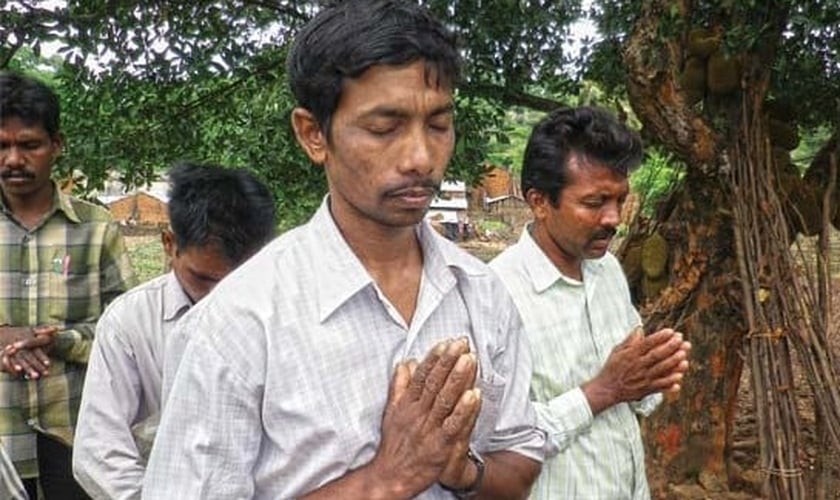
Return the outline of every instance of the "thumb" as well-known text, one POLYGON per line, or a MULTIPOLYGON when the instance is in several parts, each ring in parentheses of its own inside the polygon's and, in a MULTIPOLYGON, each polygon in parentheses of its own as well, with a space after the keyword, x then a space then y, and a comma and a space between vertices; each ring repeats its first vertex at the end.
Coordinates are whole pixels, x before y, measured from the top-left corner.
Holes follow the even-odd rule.
POLYGON ((396 366, 392 378, 389 393, 388 404, 390 405, 399 401, 404 394, 411 380, 411 376, 413 371, 410 360, 409 362, 399 362, 396 366))
POLYGON ((34 327, 32 331, 35 336, 50 335, 55 335, 58 331, 58 326, 53 326, 43 325, 34 327))
POLYGON ((642 326, 636 326, 629 334, 622 343, 622 345, 631 345, 636 343, 640 341, 644 336, 644 331, 642 326))

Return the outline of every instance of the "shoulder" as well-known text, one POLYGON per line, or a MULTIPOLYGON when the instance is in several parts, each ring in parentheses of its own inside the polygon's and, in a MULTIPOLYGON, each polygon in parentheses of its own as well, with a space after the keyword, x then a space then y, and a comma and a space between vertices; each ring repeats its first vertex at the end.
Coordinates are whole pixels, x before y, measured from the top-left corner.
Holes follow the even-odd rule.
POLYGON ((91 202, 67 195, 66 199, 68 204, 81 222, 91 222, 112 223, 112 218, 110 213, 106 208, 91 202))
POLYGON ((522 263, 522 257, 519 243, 514 243, 506 248, 490 261, 489 265, 495 272, 508 272, 514 269, 521 267, 522 263))
POLYGON ((159 303, 161 297, 168 282, 168 273, 154 278, 130 289, 116 297, 107 307, 103 313, 102 318, 107 320, 113 318, 123 320, 129 318, 146 315, 150 304, 159 303))
POLYGON ((529 281, 529 277, 526 265, 526 260, 523 255, 521 244, 517 242, 505 249, 489 263, 490 267, 508 289, 515 288, 514 284, 523 284, 529 281))

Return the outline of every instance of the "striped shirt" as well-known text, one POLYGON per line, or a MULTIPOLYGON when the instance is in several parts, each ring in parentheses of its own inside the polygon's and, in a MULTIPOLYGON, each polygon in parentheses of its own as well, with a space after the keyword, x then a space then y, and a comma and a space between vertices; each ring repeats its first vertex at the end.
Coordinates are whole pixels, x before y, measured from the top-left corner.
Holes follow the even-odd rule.
POLYGON ((94 498, 125 499, 140 497, 145 465, 142 446, 138 446, 132 431, 158 418, 161 407, 161 387, 165 343, 178 321, 191 306, 191 302, 172 271, 128 291, 111 303, 97 323, 95 339, 88 366, 73 454, 73 472, 80 485, 94 498))
POLYGON ((624 340, 635 326, 641 323, 638 313, 632 305, 626 280, 617 259, 609 252, 603 258, 583 261, 583 282, 564 276, 532 239, 526 227, 519 241, 499 255, 491 264, 510 292, 521 314, 532 349, 533 367, 531 393, 541 426, 547 431, 559 453, 546 461, 541 474, 532 491, 532 497, 542 499, 645 499, 650 497, 644 466, 644 452, 636 414, 648 415, 660 403, 661 395, 657 394, 631 404, 622 403, 607 409, 595 417, 580 387, 599 373, 614 346, 624 340))
MULTIPOLYGON (((425 222, 416 228, 424 256, 423 275, 414 316, 408 325, 380 290, 341 235, 324 203, 310 222, 279 237, 226 278, 182 318, 173 334, 190 336, 169 392, 144 483, 143 498, 164 499, 297 498, 371 461, 378 448, 381 421, 395 364, 407 358, 422 359, 433 345, 446 338, 467 336, 478 359, 482 405, 471 442, 478 452, 509 450, 542 462, 545 435, 536 427, 536 417, 527 397, 531 368, 519 315, 501 283, 485 265, 438 235, 425 222)), ((447 500, 453 496, 434 484, 418 498, 447 500)), ((173 352, 167 348, 165 366, 173 352)))
POLYGON ((51 363, 48 375, 33 381, 0 372, 0 437, 23 479, 37 476, 35 432, 44 432, 71 446, 81 394, 86 364, 92 342, 95 323, 106 304, 129 287, 134 280, 122 236, 105 209, 63 194, 56 189, 53 207, 36 227, 28 229, 19 224, 0 199, 0 325, 17 326, 55 325, 60 329, 50 353, 51 363))

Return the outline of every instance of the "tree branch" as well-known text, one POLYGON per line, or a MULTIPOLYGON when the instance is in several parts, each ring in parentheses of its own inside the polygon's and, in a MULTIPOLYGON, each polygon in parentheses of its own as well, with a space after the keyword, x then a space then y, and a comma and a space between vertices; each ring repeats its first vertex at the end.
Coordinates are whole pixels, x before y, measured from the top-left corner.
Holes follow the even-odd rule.
POLYGON ((548 112, 565 105, 562 101, 537 96, 499 85, 479 83, 466 83, 461 85, 460 90, 463 93, 470 96, 474 96, 497 100, 504 104, 514 106, 521 106, 535 110, 548 112))

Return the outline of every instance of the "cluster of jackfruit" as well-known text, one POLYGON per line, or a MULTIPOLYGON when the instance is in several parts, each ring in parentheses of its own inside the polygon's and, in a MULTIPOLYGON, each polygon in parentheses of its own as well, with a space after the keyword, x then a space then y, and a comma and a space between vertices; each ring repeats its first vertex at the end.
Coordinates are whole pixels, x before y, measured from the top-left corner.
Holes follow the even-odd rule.
POLYGON ((631 289, 633 297, 635 303, 640 304, 654 300, 667 286, 669 282, 668 264, 669 256, 669 247, 667 242, 661 234, 655 231, 650 234, 630 243, 627 247, 621 262, 622 266, 631 289))
POLYGON ((725 95, 733 93, 739 89, 742 69, 738 56, 726 54, 721 47, 721 33, 703 28, 695 28, 689 32, 685 50, 686 56, 679 80, 688 104, 692 105, 702 100, 708 94, 725 95))

